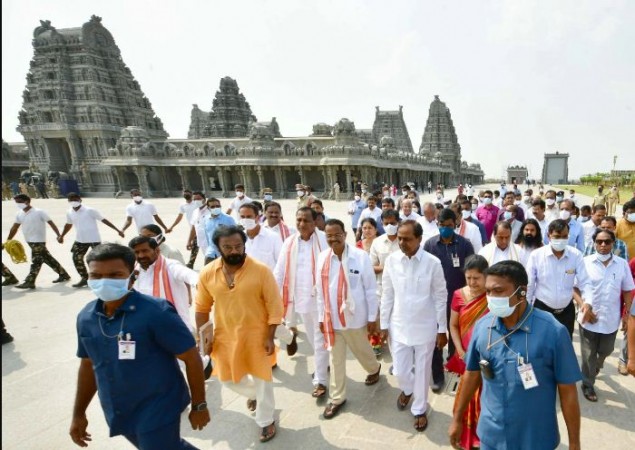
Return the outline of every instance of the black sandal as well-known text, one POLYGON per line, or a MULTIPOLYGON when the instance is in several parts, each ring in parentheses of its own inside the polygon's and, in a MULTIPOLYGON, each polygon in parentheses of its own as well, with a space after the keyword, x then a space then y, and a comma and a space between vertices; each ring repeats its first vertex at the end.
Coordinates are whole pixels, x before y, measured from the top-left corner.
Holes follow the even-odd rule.
POLYGON ((275 421, 269 425, 265 427, 262 428, 261 434, 259 439, 261 443, 267 442, 268 441, 274 438, 277 432, 276 426, 275 425, 275 421), (271 427, 273 427, 273 431, 271 432, 270 433, 271 427))
POLYGON ((397 400, 397 406, 399 410, 404 410, 408 405, 413 394, 407 395, 402 391, 399 396, 397 400))
POLYGON ((414 415, 415 420, 414 427, 418 432, 424 432, 428 425, 428 421, 427 416, 424 412, 424 414, 414 415), (420 423, 420 419, 423 419, 421 418, 425 419, 425 422, 422 426, 420 423))
POLYGON ((582 391, 585 398, 589 401, 593 402, 597 402, 598 400, 597 395, 593 387, 591 386, 586 386, 582 385, 582 391))

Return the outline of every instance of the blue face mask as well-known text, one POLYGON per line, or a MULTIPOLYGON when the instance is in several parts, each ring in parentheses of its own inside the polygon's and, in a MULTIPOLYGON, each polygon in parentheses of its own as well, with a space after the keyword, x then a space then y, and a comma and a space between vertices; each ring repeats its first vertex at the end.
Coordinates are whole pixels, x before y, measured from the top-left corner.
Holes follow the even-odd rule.
POLYGON ((439 227, 439 231, 440 235, 443 239, 448 239, 452 237, 455 231, 454 230, 452 227, 439 227))
POLYGON ((104 278, 102 279, 93 280, 89 279, 87 282, 89 287, 98 298, 105 302, 109 302, 118 300, 125 296, 130 291, 128 289, 130 278, 120 279, 114 279, 104 278))

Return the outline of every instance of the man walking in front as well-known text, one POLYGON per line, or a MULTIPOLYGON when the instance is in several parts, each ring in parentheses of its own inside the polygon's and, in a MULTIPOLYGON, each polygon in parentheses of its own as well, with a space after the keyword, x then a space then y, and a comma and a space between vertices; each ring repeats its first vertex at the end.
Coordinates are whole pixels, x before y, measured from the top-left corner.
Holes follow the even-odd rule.
POLYGON ((367 253, 347 244, 344 224, 336 219, 331 219, 326 222, 325 232, 327 243, 330 248, 319 255, 316 271, 318 315, 320 329, 323 333, 327 348, 331 353, 331 374, 329 394, 329 403, 322 414, 325 419, 333 419, 346 402, 346 353, 348 347, 368 374, 365 381, 366 386, 374 385, 379 381, 381 365, 377 361, 366 335, 376 330, 377 307, 376 282, 372 264, 367 253))
POLYGON ((35 208, 31 206, 31 198, 25 194, 19 194, 14 197, 15 204, 19 210, 16 216, 15 222, 9 232, 7 241, 12 240, 20 227, 22 226, 22 231, 26 242, 31 247, 32 255, 32 260, 29 273, 22 284, 19 284, 14 287, 21 289, 35 289, 35 281, 43 263, 46 264, 60 276, 53 283, 64 282, 70 280, 70 276, 55 258, 51 254, 46 246, 46 225, 47 223, 56 234, 58 239, 61 236, 57 227, 45 211, 35 208))
POLYGON ((393 253, 386 259, 382 280, 383 291, 380 312, 381 329, 384 338, 390 332, 391 340, 391 350, 394 360, 395 371, 401 392, 397 400, 397 407, 400 411, 406 408, 412 396, 414 396, 411 412, 415 418, 414 427, 419 432, 425 431, 428 423, 427 414, 427 402, 433 353, 435 346, 441 350, 447 343, 447 321, 446 312, 447 290, 444 283, 438 281, 444 279, 443 269, 439 260, 421 248, 423 230, 420 224, 414 221, 406 221, 399 224, 398 237, 400 251, 393 253), (412 369, 414 359, 414 372, 412 369))
POLYGON ((78 374, 77 391, 70 430, 71 439, 80 447, 86 447, 91 440, 86 412, 93 397, 97 391, 112 436, 122 435, 135 447, 141 449, 196 449, 180 437, 180 415, 191 401, 190 422, 194 430, 202 430, 210 420, 205 395, 203 366, 193 337, 172 306, 166 301, 154 299, 130 289, 130 279, 134 270, 135 258, 132 249, 116 244, 104 244, 96 247, 87 256, 89 271, 89 287, 97 298, 84 307, 77 317, 78 356, 81 360, 78 374), (185 363, 187 379, 186 383, 177 363, 177 358, 185 363))
POLYGON ((208 322, 210 311, 214 308, 214 339, 212 352, 215 374, 224 386, 246 397, 248 410, 256 412, 256 424, 261 427, 260 442, 266 442, 277 434, 274 419, 275 402, 273 392, 272 374, 275 346, 273 341, 276 329, 282 320, 283 306, 278 287, 271 271, 266 265, 249 256, 245 252, 247 237, 243 231, 235 226, 219 227, 214 234, 214 246, 219 249, 221 256, 201 270, 196 301, 196 323, 198 329, 208 322))
POLYGON ((72 286, 76 288, 87 286, 88 272, 84 262, 84 258, 89 249, 93 248, 101 243, 101 237, 98 229, 97 222, 100 221, 117 232, 120 237, 124 237, 124 233, 109 221, 102 216, 100 212, 94 209, 83 205, 80 195, 76 193, 69 193, 67 197, 70 208, 67 213, 67 222, 64 227, 61 234, 58 238, 58 243, 63 243, 64 237, 74 225, 76 230, 76 237, 71 250, 73 262, 76 269, 81 278, 80 281, 72 286))
POLYGON ((155 206, 144 199, 140 190, 138 189, 132 189, 130 195, 133 201, 126 207, 126 218, 123 226, 120 231, 124 232, 132 223, 133 218, 138 232, 146 225, 156 223, 160 225, 164 231, 168 229, 167 228, 159 216, 155 206))

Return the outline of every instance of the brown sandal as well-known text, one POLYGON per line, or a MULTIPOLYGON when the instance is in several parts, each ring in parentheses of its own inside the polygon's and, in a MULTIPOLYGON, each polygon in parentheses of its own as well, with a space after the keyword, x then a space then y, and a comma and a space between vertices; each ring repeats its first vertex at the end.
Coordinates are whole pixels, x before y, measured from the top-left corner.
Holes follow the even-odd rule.
POLYGON ((253 412, 256 410, 257 406, 257 400, 252 400, 248 399, 247 402, 247 407, 249 411, 253 412))
POLYGON ((404 410, 407 406, 409 403, 412 396, 412 394, 408 395, 407 395, 402 391, 399 396, 397 400, 397 406, 399 410, 404 410))
POLYGON ((327 391, 327 387, 321 384, 318 384, 314 389, 312 393, 312 397, 317 398, 323 398, 327 391))
POLYGON ((369 386, 372 385, 376 384, 379 380, 380 379, 381 363, 376 373, 368 375, 365 380, 365 385, 369 386))
POLYGON ((415 415, 414 418, 415 418, 414 427, 418 432, 424 432, 428 425, 428 421, 427 416, 424 412, 424 414, 415 415), (421 424, 421 419, 425 419, 425 423, 421 424))
POLYGON ((339 404, 329 403, 325 409, 323 415, 324 419, 331 419, 337 415, 339 411, 344 405, 346 403, 346 399, 343 402, 339 404))
POLYGON ((261 434, 259 439, 261 443, 267 442, 268 441, 274 438, 277 432, 276 426, 275 425, 275 421, 269 425, 265 427, 262 428, 261 434))

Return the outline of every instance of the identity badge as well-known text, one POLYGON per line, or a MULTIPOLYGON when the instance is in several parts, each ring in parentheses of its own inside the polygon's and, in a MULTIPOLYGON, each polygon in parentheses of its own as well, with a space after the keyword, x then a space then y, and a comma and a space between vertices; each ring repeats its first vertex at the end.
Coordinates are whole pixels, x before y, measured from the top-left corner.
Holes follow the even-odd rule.
POLYGON ((135 356, 136 342, 134 341, 122 340, 118 342, 118 350, 119 360, 134 360, 135 356))
POLYGON ((460 259, 458 255, 454 255, 452 258, 453 266, 455 268, 459 268, 460 266, 460 259))
POLYGON ((518 366, 517 369, 524 387, 526 390, 537 387, 538 383, 532 366, 529 362, 518 366))

